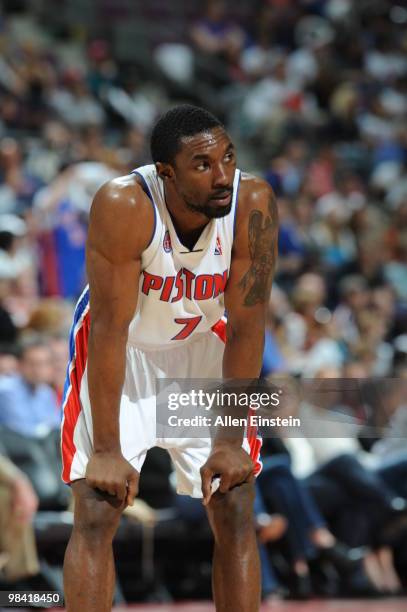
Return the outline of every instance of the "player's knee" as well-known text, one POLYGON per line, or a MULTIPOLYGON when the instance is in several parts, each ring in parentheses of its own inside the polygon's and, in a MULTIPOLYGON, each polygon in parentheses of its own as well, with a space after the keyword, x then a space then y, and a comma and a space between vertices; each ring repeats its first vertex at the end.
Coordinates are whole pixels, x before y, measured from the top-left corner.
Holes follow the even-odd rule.
POLYGON ((234 488, 224 494, 220 494, 214 497, 209 509, 208 510, 212 515, 211 522, 214 526, 217 533, 229 534, 234 535, 253 529, 253 508, 255 493, 254 483, 245 483, 242 485, 234 488))
POLYGON ((74 529, 76 534, 94 544, 100 543, 112 540, 118 527, 122 513, 123 505, 116 501, 108 500, 95 492, 94 494, 76 497, 75 502, 75 512, 74 529))
POLYGON ((94 510, 89 510, 85 513, 79 514, 75 517, 75 521, 74 528, 82 537, 94 543, 108 540, 112 540, 119 524, 120 516, 112 516, 106 515, 98 509, 92 509, 94 510))

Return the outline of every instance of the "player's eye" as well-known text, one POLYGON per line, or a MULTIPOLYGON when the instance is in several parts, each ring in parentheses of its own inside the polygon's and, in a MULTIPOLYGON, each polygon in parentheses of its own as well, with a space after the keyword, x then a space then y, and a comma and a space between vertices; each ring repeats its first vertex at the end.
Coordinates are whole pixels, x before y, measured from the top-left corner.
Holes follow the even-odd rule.
POLYGON ((226 154, 224 159, 225 159, 226 162, 232 161, 234 158, 234 153, 232 152, 230 152, 226 154))
POLYGON ((202 161, 196 166, 196 170, 201 171, 202 171, 206 170, 209 166, 208 162, 202 161))

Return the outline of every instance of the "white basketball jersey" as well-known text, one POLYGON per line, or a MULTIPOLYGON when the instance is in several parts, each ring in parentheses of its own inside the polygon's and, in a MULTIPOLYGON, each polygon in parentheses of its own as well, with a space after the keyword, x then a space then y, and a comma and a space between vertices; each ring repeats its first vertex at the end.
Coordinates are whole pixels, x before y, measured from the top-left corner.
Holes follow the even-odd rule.
POLYGON ((128 344, 142 348, 169 348, 183 342, 189 341, 193 336, 207 332, 224 316, 224 292, 229 273, 240 178, 240 170, 236 170, 234 179, 231 211, 226 217, 211 219, 202 232, 195 246, 190 250, 180 242, 165 203, 163 180, 158 175, 154 165, 146 165, 133 171, 142 179, 144 190, 151 200, 155 215, 155 226, 150 244, 142 254, 142 269, 140 279, 137 311, 130 325, 128 344))

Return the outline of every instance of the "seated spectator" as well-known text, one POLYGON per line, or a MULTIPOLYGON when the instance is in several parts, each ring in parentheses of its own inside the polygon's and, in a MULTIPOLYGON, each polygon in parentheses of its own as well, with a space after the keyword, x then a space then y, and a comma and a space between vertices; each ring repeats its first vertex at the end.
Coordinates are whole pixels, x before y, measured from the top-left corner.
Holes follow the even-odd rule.
POLYGON ((312 231, 313 237, 320 253, 323 261, 328 270, 338 268, 353 260, 355 255, 356 249, 355 238, 352 232, 347 225, 350 214, 344 203, 344 201, 339 194, 332 193, 322 196, 317 204, 317 212, 319 219, 312 231))
MULTIPOLYGON (((271 161, 270 168, 271 177, 277 175, 280 188, 285 196, 292 197, 297 195, 303 182, 307 164, 307 148, 305 142, 300 139, 289 140, 284 146, 284 149, 281 155, 277 157, 273 157, 271 161)), ((269 173, 267 173, 265 179, 269 180, 269 173)), ((269 181, 276 190, 272 181, 269 181)), ((276 196, 280 195, 277 191, 276 196)))
POLYGON ((87 220, 92 199, 98 188, 105 182, 115 177, 117 173, 104 164, 95 162, 84 162, 69 166, 49 185, 37 193, 34 203, 34 209, 38 223, 42 231, 39 237, 41 268, 43 272, 41 278, 42 294, 53 296, 60 295, 69 298, 77 297, 82 290, 85 283, 85 248, 87 220))
POLYGON ((231 76, 231 69, 234 65, 239 64, 240 52, 244 45, 246 36, 242 28, 228 18, 226 11, 226 3, 222 0, 207 0, 204 15, 193 26, 191 30, 191 38, 197 52, 205 58, 211 59, 211 64, 207 63, 206 68, 211 71, 211 80, 218 78, 220 82, 224 84, 230 81, 231 76), (218 63, 213 63, 216 59, 218 63))
POLYGON ((19 365, 17 355, 17 349, 14 345, 9 343, 0 344, 0 379, 5 376, 17 375, 19 365))
POLYGON ((30 438, 41 438, 46 436, 50 431, 59 429, 61 417, 58 407, 55 393, 48 383, 52 376, 52 367, 50 350, 46 343, 38 338, 26 342, 22 346, 19 358, 19 374, 0 378, 0 425, 4 428, 30 438))
POLYGON ((287 72, 287 62, 284 54, 276 54, 273 69, 267 77, 261 79, 251 86, 245 97, 242 110, 245 118, 250 124, 253 134, 261 134, 262 138, 266 139, 266 143, 272 145, 277 143, 282 144, 283 140, 284 129, 291 121, 300 120, 307 124, 316 120, 317 110, 313 96, 303 91, 297 83, 289 79, 287 72))
POLYGON ((37 178, 29 173, 24 163, 21 145, 15 139, 7 137, 2 139, 0 142, 0 213, 20 214, 31 206, 33 196, 35 192, 41 185, 41 181, 37 178))
POLYGON ((355 342, 360 336, 358 327, 356 321, 357 313, 368 305, 369 297, 367 282, 361 275, 350 275, 343 278, 339 285, 340 301, 333 315, 335 324, 341 336, 341 338, 349 342, 355 342))
POLYGON ((61 119, 74 128, 79 128, 88 125, 100 125, 104 123, 105 119, 105 113, 103 108, 99 102, 92 96, 89 88, 83 76, 79 71, 73 69, 65 71, 64 80, 64 87, 52 90, 49 103, 61 119))
POLYGON ((382 232, 368 232, 357 236, 356 249, 356 257, 341 268, 337 276, 342 279, 345 275, 354 274, 364 277, 370 287, 386 284, 384 264, 385 262, 386 254, 382 232))
POLYGON ((290 457, 285 447, 278 439, 272 438, 265 441, 263 449, 263 470, 258 478, 259 493, 268 512, 278 512, 287 519, 288 523, 287 533, 284 539, 287 557, 289 561, 291 574, 290 579, 291 595, 303 598, 311 596, 313 590, 311 585, 309 561, 317 559, 331 562, 341 573, 349 574, 359 570, 359 562, 363 558, 364 552, 360 549, 351 550, 343 544, 338 541, 323 518, 306 485, 296 478, 292 473, 290 457))
MULTIPOLYGON (((389 419, 388 425, 381 432, 381 438, 374 444, 370 450, 374 456, 380 458, 382 462, 397 461, 397 459, 403 459, 407 461, 407 450, 406 446, 407 432, 407 378, 401 378, 399 379, 389 379, 386 384, 385 407, 387 415, 389 419)), ((403 493, 407 500, 407 483, 402 481, 398 484, 403 488, 403 493)))
MULTIPOLYGON (((303 437, 290 437, 285 440, 292 456, 294 473, 299 477, 303 477, 325 518, 333 524, 336 535, 351 546, 367 545, 375 550, 366 560, 365 569, 378 590, 399 593, 401 586, 400 579, 395 569, 392 551, 403 531, 407 509, 404 484, 407 471, 407 454, 392 461, 366 463, 356 436, 360 427, 356 419, 343 414, 343 408, 340 404, 340 389, 338 382, 341 371, 326 368, 316 373, 320 378, 311 389, 314 401, 301 402, 300 409, 303 437), (319 437, 314 437, 317 425, 319 437), (323 378, 332 378, 331 383, 323 378)), ((358 384, 353 389, 358 393, 358 384)))
MULTIPOLYGON (((38 305, 40 300, 38 286, 38 281, 36 271, 34 267, 30 266, 21 271, 18 276, 10 281, 10 287, 8 295, 4 300, 4 306, 10 314, 13 322, 20 332, 27 324, 33 311, 38 305)), ((35 256, 31 253, 32 261, 35 256)))
POLYGON ((27 474, 40 500, 41 509, 65 509, 70 496, 70 490, 61 482, 60 433, 61 412, 57 402, 57 394, 49 384, 53 377, 52 358, 50 348, 41 338, 27 338, 20 347, 18 373, 0 377, 0 425, 2 445, 10 459, 23 471, 27 474))
POLYGON ((360 347, 366 349, 370 348, 371 355, 370 366, 370 371, 373 376, 385 376, 390 374, 392 365, 393 355, 393 349, 390 343, 386 341, 386 336, 388 332, 388 322, 384 314, 376 309, 362 309, 358 312, 355 320, 358 331, 359 337, 357 341, 349 344, 350 349, 357 354, 360 347))
POLYGON ((290 201, 280 198, 279 201, 279 237, 278 241, 279 257, 278 278, 280 283, 289 290, 301 271, 303 267, 306 250, 302 238, 292 214, 291 210, 290 201))
POLYGON ((29 255, 21 244, 20 239, 26 235, 27 231, 27 225, 22 219, 15 215, 7 214, 0 215, 0 269, 3 277, 11 279, 16 278, 25 270, 30 267, 30 262, 29 255))
POLYGON ((6 457, 0 455, 0 580, 11 582, 37 574, 39 570, 39 565, 32 526, 32 521, 38 506, 38 499, 27 477, 6 457))
POLYGON ((61 334, 66 339, 69 334, 72 317, 72 305, 69 301, 58 298, 43 298, 33 310, 27 325, 24 330, 25 334, 29 333, 40 334, 47 337, 56 337, 61 334))

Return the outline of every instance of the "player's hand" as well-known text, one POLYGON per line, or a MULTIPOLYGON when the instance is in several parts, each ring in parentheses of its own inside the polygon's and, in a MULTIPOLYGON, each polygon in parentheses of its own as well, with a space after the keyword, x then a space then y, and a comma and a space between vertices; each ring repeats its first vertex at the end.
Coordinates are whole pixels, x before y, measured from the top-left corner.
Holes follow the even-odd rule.
POLYGON ((134 499, 138 493, 139 481, 139 474, 123 456, 120 452, 95 452, 92 456, 88 463, 85 476, 87 484, 91 487, 98 489, 116 497, 121 502, 125 501, 125 505, 133 505, 134 499))
POLYGON ((202 467, 200 471, 201 475, 203 499, 203 504, 208 505, 212 495, 212 480, 216 477, 220 478, 219 491, 225 493, 234 487, 254 479, 254 465, 252 460, 246 451, 239 445, 226 441, 214 443, 215 444, 207 461, 202 467))

